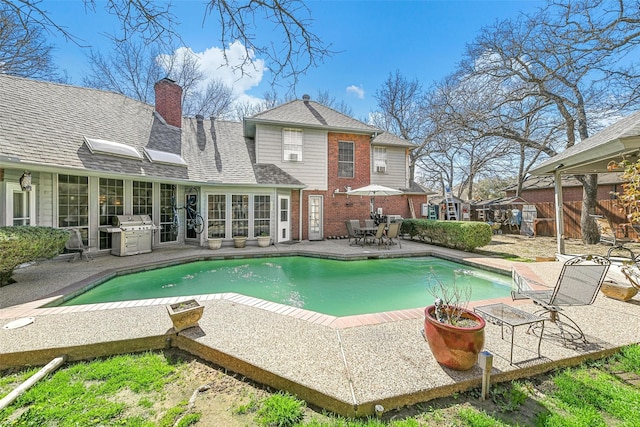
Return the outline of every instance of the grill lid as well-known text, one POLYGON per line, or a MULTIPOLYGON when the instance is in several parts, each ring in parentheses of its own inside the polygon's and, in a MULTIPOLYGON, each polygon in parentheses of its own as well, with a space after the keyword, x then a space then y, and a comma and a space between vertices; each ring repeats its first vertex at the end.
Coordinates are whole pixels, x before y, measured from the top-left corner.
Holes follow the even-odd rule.
POLYGON ((113 217, 112 226, 124 228, 143 225, 151 225, 152 223, 150 217, 147 215, 118 215, 113 217))

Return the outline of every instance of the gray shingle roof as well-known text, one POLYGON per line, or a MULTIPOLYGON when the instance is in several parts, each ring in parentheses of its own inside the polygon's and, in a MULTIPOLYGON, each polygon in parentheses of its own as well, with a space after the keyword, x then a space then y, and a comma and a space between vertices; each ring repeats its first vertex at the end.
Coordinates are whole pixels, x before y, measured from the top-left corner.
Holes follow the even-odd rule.
POLYGON ((242 135, 242 124, 236 122, 201 120, 183 118, 182 130, 169 125, 154 111, 154 107, 116 93, 15 77, 0 74, 0 161, 19 161, 27 165, 36 165, 84 169, 100 172, 204 182, 253 185, 270 184, 300 186, 299 182, 273 165, 259 167, 256 174, 252 163, 253 147, 242 135), (151 162, 146 158, 138 160, 91 152, 83 141, 85 137, 113 141, 134 147, 142 154, 145 147, 181 155, 188 167, 151 162))
POLYGON ((382 145, 391 145, 396 146, 411 147, 415 148, 415 145, 408 141, 388 132, 384 132, 377 135, 372 141, 373 144, 382 145))
POLYGON ((339 130, 362 133, 374 133, 377 129, 364 123, 336 111, 317 102, 309 100, 294 100, 259 113, 244 120, 248 123, 247 132, 247 136, 253 136, 251 126, 255 126, 256 123, 267 122, 295 126, 318 128, 328 128, 335 131, 339 130))

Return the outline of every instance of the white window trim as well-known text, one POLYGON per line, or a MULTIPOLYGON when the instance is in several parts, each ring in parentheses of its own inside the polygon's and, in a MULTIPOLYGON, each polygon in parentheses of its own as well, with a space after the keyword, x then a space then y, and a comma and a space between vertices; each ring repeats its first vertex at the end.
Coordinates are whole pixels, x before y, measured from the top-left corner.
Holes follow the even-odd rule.
POLYGON ((373 164, 374 172, 379 173, 386 173, 388 168, 387 159, 387 149, 384 147, 374 147, 374 158, 373 164))
POLYGON ((29 225, 33 226, 37 225, 36 216, 36 185, 32 183, 32 187, 31 191, 23 191, 21 188, 19 183, 7 182, 6 185, 6 194, 5 203, 6 207, 5 216, 5 226, 13 226, 13 196, 14 192, 18 192, 25 193, 27 198, 29 199, 29 225))
POLYGON ((282 128, 282 142, 283 162, 301 162, 303 159, 303 145, 304 135, 302 129, 286 128, 282 128))
POLYGON ((353 160, 349 161, 350 162, 344 161, 340 161, 340 156, 338 151, 338 176, 340 178, 351 178, 355 177, 355 142, 353 141, 338 141, 338 150, 339 151, 341 142, 342 143, 349 144, 351 147, 352 154, 353 160), (339 173, 340 170, 339 167, 341 163, 350 163, 352 166, 352 172, 351 176, 341 176, 339 173))

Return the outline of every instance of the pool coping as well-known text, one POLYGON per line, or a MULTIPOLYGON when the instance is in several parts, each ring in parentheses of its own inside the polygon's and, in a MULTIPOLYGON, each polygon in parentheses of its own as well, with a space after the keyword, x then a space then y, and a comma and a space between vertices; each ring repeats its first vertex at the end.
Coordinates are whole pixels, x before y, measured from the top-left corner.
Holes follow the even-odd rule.
MULTIPOLYGON (((59 296, 59 290, 44 298, 0 310, 0 319, 9 319, 31 314, 36 317, 34 324, 14 330, 0 330, 0 370, 11 366, 42 365, 63 353, 72 361, 134 351, 159 350, 175 347, 263 384, 294 393, 310 403, 345 416, 371 416, 377 403, 387 410, 461 392, 481 384, 482 372, 478 366, 466 372, 451 371, 437 364, 421 334, 423 311, 419 310, 406 318, 388 317, 381 323, 345 318, 343 324, 318 322, 310 312, 298 313, 299 317, 285 315, 269 304, 248 305, 232 296, 204 301, 205 309, 200 326, 175 334, 163 304, 123 307, 101 310, 49 312, 59 308, 38 308, 44 303, 59 296)), ((508 342, 500 339, 500 327, 488 324, 486 328, 486 348, 494 354, 491 382, 508 381, 610 355, 623 345, 640 341, 640 304, 625 304, 605 298, 600 298, 588 309, 569 309, 579 320, 590 340, 590 345, 568 348, 543 339, 541 359, 528 346, 530 338, 523 333, 518 339, 516 348, 518 365, 511 365, 503 356, 509 354, 508 342), (599 320, 616 311, 616 320, 630 327, 622 328, 612 322, 602 324, 599 320)), ((339 256, 349 258, 425 256, 432 255, 465 263, 477 263, 506 272, 519 263, 420 244, 408 245, 401 251, 339 256)), ((306 243, 309 248, 324 250, 293 250, 272 247, 258 256, 280 254, 308 256, 310 252, 335 254, 350 249, 346 244, 306 243)), ((88 274, 105 265, 114 266, 134 263, 140 268, 158 263, 146 263, 142 257, 134 259, 107 258, 95 264, 75 264, 89 277, 110 273, 117 268, 103 268, 98 274, 88 274)), ((238 257, 239 253, 218 254, 190 249, 195 255, 173 257, 180 263, 185 259, 216 258, 220 256, 238 257)), ((526 263, 525 267, 542 276, 552 269, 545 264, 526 263)), ((57 280, 55 269, 64 270, 65 265, 59 264, 44 273, 51 276, 48 280, 57 280)), ((526 310, 535 310, 535 305, 517 301, 526 310)))
MULTIPOLYGON (((507 276, 511 276, 511 271, 495 265, 489 265, 480 258, 474 260, 465 260, 453 255, 445 249, 440 250, 432 249, 422 252, 403 253, 389 252, 375 252, 359 254, 339 254, 308 250, 300 251, 295 250, 257 254, 253 253, 241 254, 217 254, 190 256, 167 260, 150 262, 131 266, 109 269, 78 281, 44 297, 41 305, 37 307, 38 313, 43 315, 65 313, 172 304, 190 299, 202 301, 223 299, 248 306, 264 309, 275 313, 334 328, 345 328, 411 319, 418 319, 424 317, 424 307, 395 310, 353 315, 337 316, 287 305, 232 292, 180 296, 65 306, 57 306, 62 302, 66 301, 113 278, 118 276, 201 261, 248 259, 297 256, 348 261, 379 259, 434 257, 478 268, 507 276)), ((486 304, 513 301, 508 297, 502 297, 468 302, 468 308, 486 304)), ((23 316, 29 316, 27 311, 23 316)))

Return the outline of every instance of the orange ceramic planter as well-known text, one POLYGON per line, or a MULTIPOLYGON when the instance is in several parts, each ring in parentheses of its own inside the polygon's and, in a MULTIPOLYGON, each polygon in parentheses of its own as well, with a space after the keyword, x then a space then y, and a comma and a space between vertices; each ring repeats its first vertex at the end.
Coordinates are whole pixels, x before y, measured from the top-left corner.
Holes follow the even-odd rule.
POLYGON ((484 333, 485 323, 484 319, 473 312, 468 310, 464 310, 463 317, 472 319, 478 322, 477 326, 469 328, 458 327, 437 321, 434 316, 435 305, 426 307, 424 325, 425 337, 434 356, 439 363, 444 366, 456 370, 467 370, 471 368, 476 364, 478 355, 484 345, 484 333))

